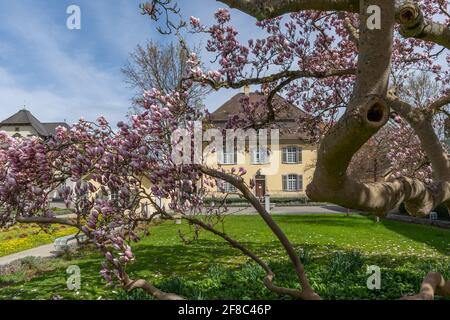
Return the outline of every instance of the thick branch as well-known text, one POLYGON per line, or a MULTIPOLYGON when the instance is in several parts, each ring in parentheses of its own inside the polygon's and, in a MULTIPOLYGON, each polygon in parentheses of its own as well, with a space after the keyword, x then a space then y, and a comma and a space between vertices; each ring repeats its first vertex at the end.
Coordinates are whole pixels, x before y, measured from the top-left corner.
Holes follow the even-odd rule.
POLYGON ((422 11, 419 6, 415 1, 408 0, 404 1, 400 1, 396 11, 396 17, 398 22, 401 26, 400 33, 407 38, 412 37, 429 41, 450 49, 450 28, 442 23, 434 22, 424 17, 422 11))
POLYGON ((436 114, 442 111, 442 108, 447 105, 450 104, 450 94, 448 94, 438 99, 429 105, 427 108, 430 112, 432 114, 436 114))
POLYGON ((419 294, 402 298, 404 300, 434 300, 435 295, 446 296, 450 297, 450 281, 445 281, 441 273, 433 272, 429 272, 422 282, 421 287, 419 294))
POLYGON ((349 34, 349 38, 358 48, 359 42, 359 36, 358 29, 354 27, 350 21, 347 21, 345 20, 346 14, 342 12, 341 11, 338 15, 338 17, 342 20, 343 20, 345 28, 346 28, 349 34))
POLYGON ((20 223, 25 223, 46 224, 57 224, 70 226, 78 228, 80 227, 73 221, 65 219, 57 218, 36 217, 18 217, 17 216, 16 221, 20 223))
POLYGON ((312 183, 308 186, 306 192, 313 201, 327 201, 345 206, 349 208, 359 209, 379 213, 385 213, 407 198, 412 199, 421 212, 425 209, 418 204, 422 200, 432 198, 425 186, 421 182, 408 179, 399 180, 392 183, 365 184, 359 183, 351 179, 346 172, 354 154, 387 122, 389 114, 389 108, 384 101, 386 95, 389 76, 393 37, 394 17, 394 5, 392 1, 386 0, 361 1, 362 5, 360 15, 362 21, 359 39, 360 52, 358 62, 358 75, 352 98, 345 114, 323 139, 318 154, 317 166, 312 183), (367 9, 368 5, 378 5, 381 9, 383 23, 380 30, 369 30, 366 22, 368 18, 367 9))
POLYGON ((307 300, 318 300, 318 295, 314 293, 312 294, 308 292, 283 287, 279 287, 273 284, 273 280, 275 275, 268 265, 263 261, 259 257, 237 241, 233 239, 227 235, 215 229, 209 225, 195 218, 188 216, 183 216, 183 218, 220 237, 229 243, 233 247, 239 250, 258 264, 266 273, 264 280, 264 285, 270 290, 276 293, 288 295, 295 298, 307 300))
POLYGON ((356 69, 346 69, 342 70, 330 70, 322 72, 318 71, 289 70, 284 71, 265 77, 244 79, 236 82, 227 82, 229 81, 216 82, 209 79, 205 79, 189 78, 185 80, 192 80, 198 82, 205 83, 211 86, 214 90, 218 90, 223 88, 230 89, 238 89, 248 85, 252 85, 263 84, 278 81, 282 79, 288 79, 292 81, 296 79, 305 78, 316 78, 321 79, 331 77, 340 76, 344 76, 356 74, 356 69))
POLYGON ((359 6, 359 0, 279 0, 273 0, 269 1, 265 0, 216 0, 228 5, 231 8, 235 8, 252 16, 259 20, 263 20, 280 16, 286 13, 307 10, 330 11, 345 11, 358 12, 359 6))
POLYGON ((439 139, 434 130, 432 123, 433 110, 441 105, 450 100, 450 96, 443 97, 435 102, 426 109, 412 108, 414 107, 396 97, 392 91, 390 91, 387 98, 387 101, 391 107, 409 123, 421 141, 421 146, 426 153, 432 165, 434 177, 437 181, 442 180, 450 181, 450 163, 447 152, 443 147, 439 139))
POLYGON ((293 264, 295 268, 297 276, 302 287, 302 291, 311 299, 315 296, 317 300, 321 298, 315 293, 308 280, 305 273, 304 267, 296 253, 292 245, 287 237, 281 229, 272 218, 259 201, 245 185, 242 178, 222 172, 217 170, 202 166, 198 166, 200 171, 207 175, 227 182, 233 185, 241 192, 243 197, 251 203, 274 234, 278 239, 284 248, 293 264))
POLYGON ((173 293, 166 293, 155 287, 146 281, 142 279, 138 280, 133 280, 135 281, 128 280, 128 282, 125 286, 125 289, 129 292, 138 288, 142 289, 147 293, 159 300, 184 300, 184 298, 180 296, 173 293))
MULTIPOLYGON (((306 10, 333 11, 358 13, 360 10, 360 5, 358 0, 274 0, 270 1, 262 0, 216 0, 234 8, 235 8, 252 16, 259 20, 263 20, 280 16, 284 14, 294 12, 306 10)), ((444 24, 425 19, 417 3, 410 0, 401 0, 397 6, 396 17, 397 22, 401 25, 401 33, 405 38, 412 37, 429 41, 435 43, 450 49, 450 28, 444 24)))

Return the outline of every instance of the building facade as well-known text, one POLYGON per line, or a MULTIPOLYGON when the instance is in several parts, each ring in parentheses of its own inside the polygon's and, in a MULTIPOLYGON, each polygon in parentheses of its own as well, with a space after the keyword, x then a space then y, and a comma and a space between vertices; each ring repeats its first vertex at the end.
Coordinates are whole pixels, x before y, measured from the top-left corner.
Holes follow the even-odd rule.
POLYGON ((69 128, 68 124, 64 122, 44 122, 46 123, 41 122, 29 111, 25 109, 21 109, 15 114, 8 118, 0 122, 0 131, 5 131, 9 135, 13 137, 31 137, 36 136, 45 139, 53 135, 57 127, 61 126, 69 128))
MULTIPOLYGON (((39 121, 30 111, 23 109, 0 123, 0 131, 5 131, 10 137, 21 138, 38 137, 45 140, 54 135, 57 127, 62 126, 69 129, 70 127, 66 122, 53 122, 49 123, 39 121)), ((107 200, 117 200, 119 197, 119 192, 103 188, 107 191, 105 195, 101 190, 100 185, 90 178, 90 176, 86 176, 83 180, 88 181, 94 184, 98 191, 91 195, 88 191, 85 196, 91 198, 99 198, 107 200)), ((73 188, 76 183, 68 179, 54 190, 50 192, 49 196, 52 201, 52 206, 61 208, 66 207, 60 195, 60 190, 67 186, 73 188)), ((144 215, 147 215, 155 211, 148 200, 142 200, 139 204, 138 212, 144 215)), ((149 192, 151 185, 150 180, 143 176, 142 181, 142 187, 149 192)), ((167 200, 163 199, 152 199, 160 206, 166 205, 167 200)))
MULTIPOLYGON (((318 146, 308 143, 308 139, 303 135, 298 133, 298 124, 297 119, 305 115, 300 109, 289 103, 280 96, 276 96, 277 103, 284 105, 282 111, 276 113, 276 126, 280 131, 278 147, 269 141, 266 148, 262 148, 258 144, 254 145, 252 150, 247 141, 245 150, 226 150, 225 142, 223 152, 204 154, 205 162, 208 166, 228 170, 234 167, 238 169, 242 166, 247 172, 244 177, 247 183, 251 185, 250 180, 254 181, 253 193, 262 200, 266 194, 273 198, 299 198, 306 197, 305 188, 311 182, 314 172, 318 146)), ((229 118, 240 112, 241 108, 241 100, 246 94, 251 103, 256 103, 264 96, 256 93, 242 93, 236 95, 210 115, 214 128, 224 129, 229 118)), ((233 193, 237 190, 227 182, 219 182, 216 190, 210 190, 217 196, 224 193, 233 193)))

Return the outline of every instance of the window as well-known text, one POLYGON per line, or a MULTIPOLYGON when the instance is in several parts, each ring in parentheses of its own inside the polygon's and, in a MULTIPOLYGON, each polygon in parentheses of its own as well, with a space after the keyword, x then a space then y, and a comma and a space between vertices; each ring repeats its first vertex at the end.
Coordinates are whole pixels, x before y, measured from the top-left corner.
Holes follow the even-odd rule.
POLYGON ((110 200, 115 201, 113 202, 117 202, 119 199, 119 191, 115 190, 113 191, 111 191, 110 196, 110 200))
POLYGON ((148 217, 149 213, 149 204, 147 203, 141 203, 141 216, 144 217, 148 217))
POLYGON ((251 154, 252 160, 252 164, 265 164, 269 163, 269 156, 267 150, 263 148, 257 147, 259 148, 254 149, 251 154))
POLYGON ((231 184, 229 182, 223 181, 218 181, 217 183, 218 191, 224 193, 233 193, 237 191, 236 187, 235 187, 231 184))
POLYGON ((290 174, 288 175, 283 175, 282 177, 283 191, 292 192, 299 191, 303 190, 303 175, 290 174))
POLYGON ((20 132, 20 127, 15 127, 15 132, 20 132))
POLYGON ((288 164, 295 164, 302 163, 302 149, 298 147, 287 147, 282 149, 282 153, 283 161, 281 162, 288 164))
POLYGON ((219 159, 219 163, 222 164, 236 164, 237 162, 237 153, 235 149, 231 150, 227 150, 224 146, 222 153, 220 155, 218 152, 219 159))

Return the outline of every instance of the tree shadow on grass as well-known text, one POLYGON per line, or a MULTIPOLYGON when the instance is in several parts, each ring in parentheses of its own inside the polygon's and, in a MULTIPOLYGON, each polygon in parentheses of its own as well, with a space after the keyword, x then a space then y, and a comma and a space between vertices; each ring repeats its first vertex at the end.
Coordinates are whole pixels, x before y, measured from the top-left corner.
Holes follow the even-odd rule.
POLYGON ((303 225, 309 225, 332 226, 339 226, 348 228, 367 227, 368 223, 373 222, 369 217, 363 216, 357 215, 359 216, 351 215, 349 216, 337 214, 332 216, 331 215, 303 216, 298 215, 296 216, 280 216, 276 216, 274 219, 279 223, 284 223, 292 225, 294 224, 303 225))
MULTIPOLYGON (((181 243, 176 245, 160 246, 147 245, 137 247, 134 251, 136 257, 136 261, 130 268, 131 271, 142 270, 146 268, 151 272, 156 271, 163 274, 172 274, 191 273, 195 276, 196 273, 200 274, 208 269, 209 264, 221 263, 230 267, 234 267, 241 264, 248 258, 237 249, 233 248, 226 242, 219 240, 214 240, 198 239, 187 245, 181 243)), ((242 242, 242 244, 257 252, 263 253, 274 249, 282 249, 280 245, 277 241, 266 243, 242 242)))
POLYGON ((388 229, 404 236, 410 239, 427 245, 435 249, 441 253, 445 255, 450 256, 450 230, 429 226, 420 225, 396 221, 382 220, 382 224, 388 229))
POLYGON ((105 288, 105 283, 102 279, 99 273, 102 259, 98 254, 90 254, 79 260, 67 261, 58 259, 54 269, 46 272, 41 272, 35 275, 32 279, 11 283, 10 285, 0 289, 0 299, 18 299, 22 300, 45 299, 52 299, 58 296, 70 299, 82 299, 87 296, 95 296, 105 288), (71 265, 77 265, 81 271, 81 295, 68 289, 67 285, 67 281, 70 275, 66 273, 66 268, 71 265))
MULTIPOLYGON (((326 299, 397 299, 405 295, 416 293, 424 276, 431 268, 449 275, 449 271, 445 269, 445 264, 437 265, 431 260, 419 260, 415 257, 402 257, 386 254, 369 256, 364 256, 362 263, 352 270, 333 268, 337 271, 331 271, 330 264, 336 263, 331 255, 314 257, 306 262, 306 271, 314 287, 321 296, 326 299), (382 271, 382 286, 380 290, 368 290, 367 285, 367 265, 379 264, 382 271)), ((277 295, 267 290, 263 284, 264 273, 258 266, 251 262, 244 263, 233 267, 223 265, 210 271, 214 264, 210 261, 208 268, 200 277, 193 279, 184 273, 165 277, 154 283, 166 291, 174 292, 189 299, 291 299, 291 297, 277 295)), ((284 256, 276 260, 272 259, 268 261, 276 276, 274 282, 278 285, 291 288, 299 288, 297 278, 290 262, 284 256)), ((347 259, 352 259, 351 251, 336 247, 332 249, 341 251, 347 259)), ((304 246, 305 250, 313 251, 322 250, 319 245, 304 246)), ((196 258, 198 252, 190 252, 196 258)))
MULTIPOLYGON (((169 289, 173 287, 190 288, 187 292, 189 298, 230 298, 239 299, 243 297, 276 299, 280 297, 267 292, 261 281, 255 281, 255 273, 248 270, 243 273, 239 270, 253 263, 238 250, 231 247, 225 242, 217 238, 213 240, 199 239, 188 245, 181 244, 152 245, 150 241, 137 245, 133 250, 136 256, 136 262, 129 267, 130 275, 134 278, 144 278, 157 284, 161 283, 169 289), (220 265, 231 273, 218 282, 211 284, 210 268, 215 265, 220 265), (254 274, 250 279, 248 274, 254 274)), ((331 244, 305 244, 293 241, 296 251, 312 251, 312 260, 306 263, 306 271, 324 298, 346 298, 357 297, 362 298, 399 297, 406 292, 414 292, 426 272, 431 270, 435 261, 418 257, 401 256, 387 253, 367 256, 366 264, 375 264, 388 271, 385 280, 389 288, 379 294, 368 292, 364 281, 368 279, 364 269, 352 275, 341 274, 330 276, 327 268, 332 252, 340 251, 347 252, 351 249, 341 247, 331 244), (404 285, 396 288, 396 284, 403 281, 404 285)), ((83 257, 64 262, 53 271, 38 275, 29 281, 16 283, 0 289, 0 299, 16 297, 22 299, 51 299, 55 294, 70 299, 95 298, 99 296, 115 298, 99 274, 103 258, 97 254, 88 254, 83 257), (66 282, 68 277, 65 269, 72 264, 77 265, 81 268, 82 284, 81 296, 67 290, 66 282)), ((265 261, 270 261, 276 272, 279 283, 291 287, 298 285, 295 278, 291 263, 287 261, 286 254, 277 240, 264 242, 247 241, 242 243, 261 255, 265 261)), ((358 228, 367 227, 369 218, 349 217, 348 221, 338 217, 324 216, 311 217, 299 216, 277 216, 276 220, 282 224, 303 225, 319 225, 358 228)), ((383 226, 417 241, 423 242, 445 253, 445 246, 429 237, 430 230, 424 233, 424 227, 396 222, 382 221, 383 226)), ((445 240, 449 233, 432 229, 433 235, 445 240)))
MULTIPOLYGON (((177 293, 191 299, 286 299, 290 298, 271 293, 263 286, 262 279, 264 275, 261 269, 235 249, 220 241, 200 239, 189 245, 178 244, 163 246, 145 245, 135 248, 136 262, 130 268, 130 274, 134 277, 143 277, 165 290, 177 293), (210 272, 216 265, 220 266, 219 270, 210 272), (161 276, 155 278, 156 273, 161 276)), ((383 254, 364 256, 364 266, 353 272, 339 272, 331 274, 329 266, 333 259, 331 253, 339 251, 348 254, 351 250, 337 246, 294 243, 296 250, 311 253, 305 261, 306 272, 319 293, 326 299, 394 299, 416 291, 424 274, 433 268, 434 261, 417 257, 400 256, 391 254, 383 254), (379 292, 374 292, 367 289, 366 285, 367 275, 365 266, 374 264, 382 268, 383 289, 379 292)), ((50 299, 56 295, 69 299, 81 299, 86 298, 95 299, 100 296, 113 299, 117 297, 107 287, 99 274, 102 258, 99 254, 87 254, 86 256, 62 263, 54 270, 37 276, 27 282, 17 283, 8 288, 0 288, 0 298, 39 299, 50 299), (67 278, 66 267, 73 264, 81 268, 82 289, 80 296, 68 290, 66 284, 67 278)), ((292 265, 288 260, 284 251, 277 241, 266 243, 244 242, 244 244, 262 255, 265 261, 269 262, 276 274, 276 283, 287 287, 296 288, 298 284, 292 265)), ((445 264, 438 269, 445 272, 445 264)))
MULTIPOLYGON (((332 216, 320 216, 278 216, 275 218, 278 223, 289 225, 307 226, 340 227, 347 229, 351 228, 360 231, 378 225, 385 227, 387 229, 414 241, 425 244, 436 250, 440 253, 445 255, 450 256, 450 230, 437 228, 438 227, 427 226, 397 221, 383 220, 377 225, 370 216, 344 216, 340 215, 332 216)), ((372 236, 377 237, 376 233, 372 236)))

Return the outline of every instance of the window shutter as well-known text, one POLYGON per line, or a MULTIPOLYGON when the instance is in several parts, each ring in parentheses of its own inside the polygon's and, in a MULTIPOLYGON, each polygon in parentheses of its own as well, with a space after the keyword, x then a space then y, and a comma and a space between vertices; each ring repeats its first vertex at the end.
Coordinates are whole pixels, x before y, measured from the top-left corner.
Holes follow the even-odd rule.
POLYGON ((283 191, 287 191, 288 187, 287 189, 287 177, 288 176, 284 175, 282 177, 282 185, 283 191))
POLYGON ((297 178, 297 191, 302 191, 303 189, 303 177, 302 175, 298 175, 297 178))
POLYGON ((297 148, 297 163, 302 163, 302 148, 297 148))
POLYGON ((287 163, 287 148, 283 148, 282 151, 282 163, 287 163))

